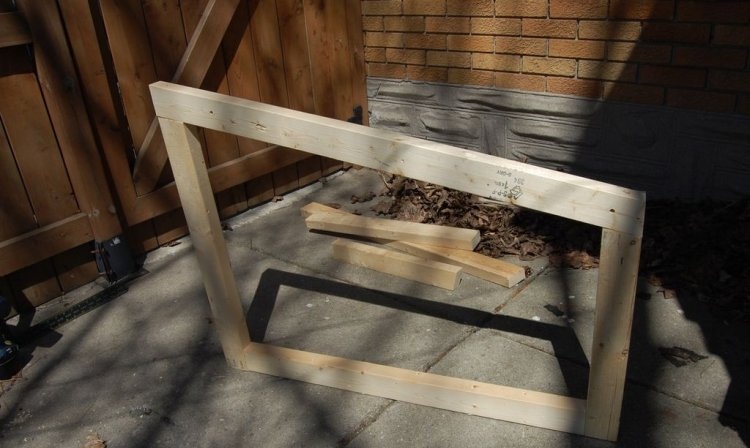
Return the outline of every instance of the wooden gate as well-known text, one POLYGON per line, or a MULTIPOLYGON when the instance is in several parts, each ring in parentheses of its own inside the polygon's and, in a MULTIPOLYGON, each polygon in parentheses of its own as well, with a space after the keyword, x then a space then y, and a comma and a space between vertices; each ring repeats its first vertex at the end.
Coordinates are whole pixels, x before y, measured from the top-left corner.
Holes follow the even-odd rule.
MULTIPOLYGON (((12 196, 2 213, 13 213, 12 226, 0 223, 0 258, 3 293, 34 306, 96 276, 89 243, 125 232, 137 252, 146 252, 188 233, 147 88, 155 80, 166 80, 344 120, 351 118, 357 105, 367 109, 360 4, 359 0, 58 0, 56 9, 43 0, 17 0, 19 11, 11 13, 16 37, 3 37, 11 47, 3 48, 1 89, 15 91, 38 109, 26 111, 25 119, 9 102, 2 116, 8 138, 0 134, 0 154, 4 179, 0 179, 3 204, 12 196), (12 134, 20 133, 38 139, 45 137, 61 155, 40 165, 41 155, 23 167, 12 134), (13 241, 19 234, 57 223, 54 227, 63 238, 48 238, 56 234, 45 231, 46 238, 35 238, 35 257, 4 265, 28 247, 13 241), (26 130, 7 127, 9 122, 27 124, 26 130), (55 240, 54 251, 37 243, 55 240), (37 186, 48 202, 36 201, 37 186), (59 131, 65 124, 78 133, 59 131), (23 211, 38 219, 22 219, 23 211), (57 97, 49 86, 60 87, 57 97), (73 254, 62 252, 80 246, 73 254), (72 256, 76 263, 64 262, 72 256)), ((220 214, 225 218, 316 180, 342 167, 341 162, 207 130, 201 137, 220 214)), ((8 12, 12 2, 0 0, 8 12)))
POLYGON ((97 274, 90 242, 95 239, 106 240, 122 232, 114 202, 110 194, 99 154, 77 82, 75 67, 67 46, 62 21, 57 10, 40 1, 17 0, 18 12, 9 1, 0 3, 0 114, 0 292, 12 298, 17 309, 29 309, 93 279, 97 274))

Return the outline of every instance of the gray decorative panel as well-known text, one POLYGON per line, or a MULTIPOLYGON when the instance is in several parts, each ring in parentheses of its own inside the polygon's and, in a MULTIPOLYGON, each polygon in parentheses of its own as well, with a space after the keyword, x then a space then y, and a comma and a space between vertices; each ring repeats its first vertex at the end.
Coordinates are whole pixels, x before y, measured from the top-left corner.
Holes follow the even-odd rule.
POLYGON ((734 198, 750 194, 750 118, 738 116, 564 97, 555 95, 517 92, 490 88, 389 80, 373 78, 368 80, 368 89, 371 125, 490 154, 505 157, 647 191, 650 198, 734 198))

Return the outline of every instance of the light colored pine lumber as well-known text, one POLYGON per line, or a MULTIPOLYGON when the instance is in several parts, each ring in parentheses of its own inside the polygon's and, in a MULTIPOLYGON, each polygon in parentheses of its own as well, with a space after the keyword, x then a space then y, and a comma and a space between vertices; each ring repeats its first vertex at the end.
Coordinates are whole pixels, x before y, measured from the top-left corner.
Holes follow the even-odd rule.
POLYGON ((641 239, 603 228, 602 235, 599 275, 596 297, 594 330, 586 409, 585 435, 592 437, 613 441, 617 440, 626 375, 638 272, 641 239))
POLYGON ((199 126, 220 130, 315 154, 436 184, 484 197, 634 235, 641 236, 643 223, 641 209, 645 199, 645 193, 536 166, 404 135, 386 130, 367 127, 270 105, 164 82, 151 84, 153 101, 158 115, 199 126))
POLYGON ((163 133, 165 144, 174 172, 175 180, 195 251, 203 277, 204 284, 224 354, 229 364, 235 366, 242 358, 244 348, 250 343, 249 334, 238 292, 211 187, 199 138, 195 128, 169 119, 160 118, 159 123, 163 133))
POLYGON ((481 254, 466 250, 418 244, 402 241, 392 241, 385 243, 385 245, 425 259, 440 261, 462 267, 466 273, 500 285, 506 287, 512 287, 525 279, 525 268, 504 261, 485 256, 481 254))
POLYGON ((480 238, 479 231, 470 229, 461 229, 451 227, 383 219, 336 213, 315 213, 305 220, 307 227, 311 229, 379 239, 404 241, 471 250, 478 244, 480 238))
POLYGON ((251 371, 288 378, 320 385, 427 406, 566 432, 582 434, 585 404, 584 400, 547 393, 527 390, 387 366, 258 343, 250 343, 245 351, 245 357, 239 367, 251 371))
MULTIPOLYGON (((422 258, 440 261, 462 267, 466 273, 506 287, 512 287, 525 279, 525 271, 523 267, 467 250, 447 248, 400 241, 385 241, 379 241, 388 246, 422 258)), ((315 213, 331 213, 348 214, 348 212, 330 207, 322 204, 313 202, 308 204, 300 209, 302 216, 306 218, 315 213)))
POLYGON ((452 290, 460 283, 462 268, 441 262, 423 259, 412 255, 382 247, 376 247, 353 241, 338 239, 332 245, 334 258, 355 265, 426 284, 452 290))

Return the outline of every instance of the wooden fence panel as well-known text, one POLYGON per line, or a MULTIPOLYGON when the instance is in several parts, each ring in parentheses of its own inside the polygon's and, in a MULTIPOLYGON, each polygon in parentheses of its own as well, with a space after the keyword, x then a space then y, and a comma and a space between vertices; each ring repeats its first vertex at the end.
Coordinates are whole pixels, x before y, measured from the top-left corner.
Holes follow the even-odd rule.
MULTIPOLYGON (((151 181, 137 182, 138 153, 150 134, 157 140, 150 150, 163 144, 153 127, 154 113, 148 86, 153 80, 170 80, 186 69, 185 82, 210 90, 347 120, 356 104, 366 108, 361 19, 357 0, 57 0, 58 9, 41 0, 0 1, 1 19, 13 24, 14 36, 3 38, 0 48, 0 214, 0 284, 5 294, 13 295, 17 307, 32 307, 96 277, 91 240, 103 240, 125 231, 137 253, 150 250, 188 233, 169 167, 164 165, 164 154, 152 158, 151 181), (20 259, 14 255, 28 248, 36 248, 20 259), (212 60, 205 57, 221 38, 212 60), (53 244, 46 244, 56 235, 65 235, 53 244), (197 29, 203 39, 191 40, 197 29)), ((213 131, 204 131, 200 136, 220 212, 224 218, 309 183, 343 166, 339 162, 213 131)))

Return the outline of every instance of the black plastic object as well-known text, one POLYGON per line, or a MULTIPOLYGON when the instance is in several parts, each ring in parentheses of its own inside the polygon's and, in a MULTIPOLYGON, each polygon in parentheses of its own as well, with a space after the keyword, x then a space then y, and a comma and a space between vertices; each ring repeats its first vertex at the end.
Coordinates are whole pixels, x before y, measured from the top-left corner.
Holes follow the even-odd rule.
POLYGON ((135 260, 129 247, 123 236, 117 236, 108 240, 101 242, 95 242, 95 250, 97 266, 100 272, 106 275, 108 282, 113 283, 122 279, 136 271, 136 265, 135 260))

